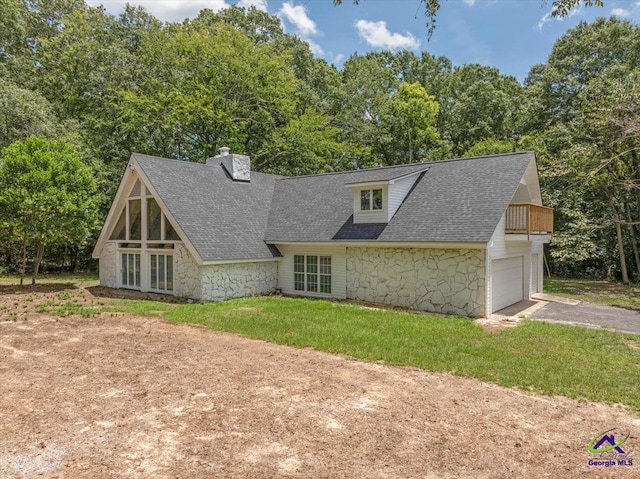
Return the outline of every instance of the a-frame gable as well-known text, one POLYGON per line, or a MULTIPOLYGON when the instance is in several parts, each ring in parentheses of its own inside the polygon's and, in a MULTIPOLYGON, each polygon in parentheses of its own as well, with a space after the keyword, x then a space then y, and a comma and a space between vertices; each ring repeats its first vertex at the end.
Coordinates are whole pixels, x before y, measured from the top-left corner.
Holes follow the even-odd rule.
POLYGON ((202 264, 202 259, 193 246, 184 232, 167 207, 165 203, 146 176, 143 170, 137 162, 134 155, 132 155, 126 168, 106 219, 91 257, 95 258, 99 258, 105 243, 109 240, 118 221, 137 182, 154 198, 160 208, 161 212, 170 224, 193 257, 198 264, 202 264))

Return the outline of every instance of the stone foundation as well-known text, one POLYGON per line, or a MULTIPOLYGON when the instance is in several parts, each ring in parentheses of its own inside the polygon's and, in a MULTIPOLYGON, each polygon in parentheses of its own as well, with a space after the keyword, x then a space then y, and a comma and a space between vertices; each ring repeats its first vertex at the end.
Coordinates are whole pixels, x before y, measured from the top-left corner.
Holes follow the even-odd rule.
POLYGON ((99 273, 100 285, 115 289, 117 286, 117 273, 118 275, 117 267, 118 263, 117 252, 117 243, 113 242, 106 242, 102 250, 99 260, 99 273))
POLYGON ((480 317, 485 314, 485 250, 457 250, 406 248, 347 248, 347 298, 442 313, 480 317))
POLYGON ((276 289, 278 272, 278 263, 274 261, 268 262, 244 263, 213 265, 202 267, 202 299, 213 301, 272 293, 276 289))
POLYGON ((180 243, 176 243, 174 251, 174 294, 178 296, 196 299, 202 299, 202 293, 201 270, 185 246, 180 243))

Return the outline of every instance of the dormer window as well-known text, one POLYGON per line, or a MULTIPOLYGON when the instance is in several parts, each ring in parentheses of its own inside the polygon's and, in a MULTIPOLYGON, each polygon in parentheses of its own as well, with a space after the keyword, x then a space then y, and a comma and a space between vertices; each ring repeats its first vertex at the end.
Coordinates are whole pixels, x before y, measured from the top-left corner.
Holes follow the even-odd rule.
POLYGON ((379 189, 373 189, 361 190, 360 194, 361 206, 361 211, 378 210, 383 210, 383 194, 382 189, 378 188, 379 189))

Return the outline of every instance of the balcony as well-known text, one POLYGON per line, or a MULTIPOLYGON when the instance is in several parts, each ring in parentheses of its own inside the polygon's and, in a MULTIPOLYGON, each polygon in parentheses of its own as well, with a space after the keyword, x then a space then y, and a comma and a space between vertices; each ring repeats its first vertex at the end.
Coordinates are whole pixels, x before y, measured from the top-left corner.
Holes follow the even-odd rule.
POLYGON ((527 235, 527 240, 532 235, 553 235, 553 210, 552 208, 522 203, 524 204, 512 204, 508 206, 506 213, 505 233, 513 235, 527 235))

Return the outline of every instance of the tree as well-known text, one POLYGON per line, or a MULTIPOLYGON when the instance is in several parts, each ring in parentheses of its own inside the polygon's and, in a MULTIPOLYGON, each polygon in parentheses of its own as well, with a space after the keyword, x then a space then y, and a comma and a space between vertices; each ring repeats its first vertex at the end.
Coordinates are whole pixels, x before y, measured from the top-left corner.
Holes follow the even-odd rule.
POLYGON ((36 92, 19 87, 9 80, 0 78, 0 150, 15 141, 24 139, 33 135, 50 136, 55 130, 56 120, 49 102, 36 92))
POLYGON ((14 143, 3 149, 0 161, 0 226, 11 234, 14 239, 20 241, 22 250, 22 262, 20 280, 22 286, 27 263, 27 253, 29 249, 34 250, 32 284, 34 284, 44 253, 45 247, 57 242, 68 242, 79 245, 86 241, 97 225, 97 214, 94 196, 96 185, 91 169, 84 165, 67 142, 49 140, 39 137, 30 137, 14 143))
POLYGON ((406 140, 404 151, 408 152, 407 162, 412 163, 428 156, 430 147, 436 144, 439 139, 439 135, 435 127, 439 108, 438 104, 434 97, 428 94, 419 82, 413 83, 402 83, 393 99, 393 112, 395 119, 394 124, 397 132, 395 137, 406 140))

